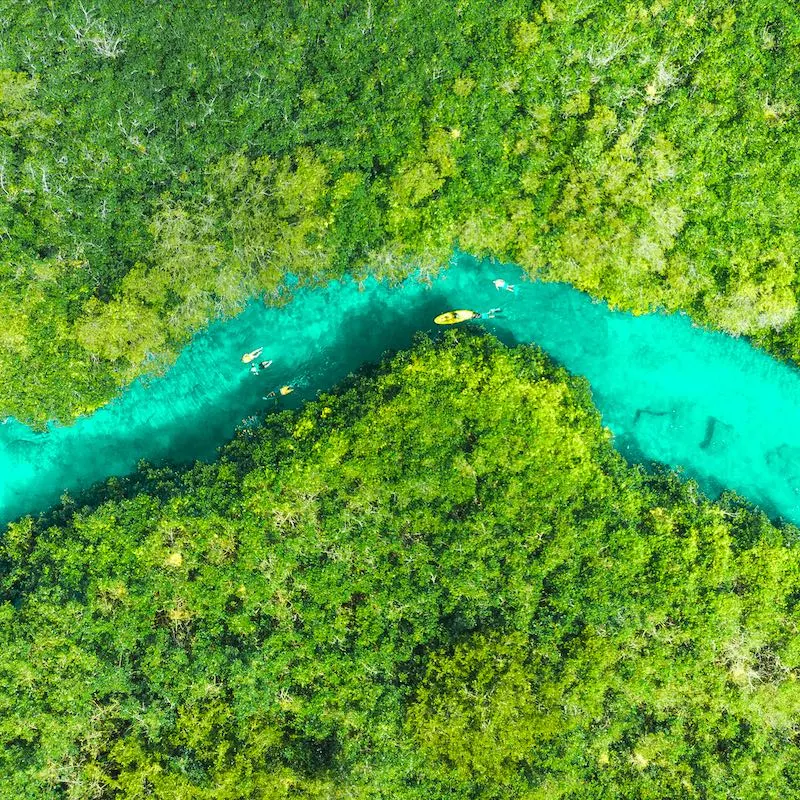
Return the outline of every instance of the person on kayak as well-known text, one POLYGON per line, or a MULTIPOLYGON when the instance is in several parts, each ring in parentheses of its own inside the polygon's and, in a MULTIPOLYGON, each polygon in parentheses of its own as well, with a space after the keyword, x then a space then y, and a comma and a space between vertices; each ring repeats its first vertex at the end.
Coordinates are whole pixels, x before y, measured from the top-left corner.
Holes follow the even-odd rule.
POLYGON ((246 353, 242 356, 241 361, 246 364, 251 362, 257 358, 263 352, 263 347, 260 347, 255 350, 251 351, 250 353, 246 353))

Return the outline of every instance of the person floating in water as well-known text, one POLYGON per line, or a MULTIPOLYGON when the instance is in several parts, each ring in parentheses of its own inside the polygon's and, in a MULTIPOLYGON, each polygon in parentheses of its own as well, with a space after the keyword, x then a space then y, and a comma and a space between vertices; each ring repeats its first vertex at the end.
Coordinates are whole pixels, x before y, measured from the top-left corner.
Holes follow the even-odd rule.
POLYGON ((492 308, 485 312, 481 313, 473 312, 472 319, 492 319, 498 314, 502 313, 502 308, 492 308))
POLYGON ((261 398, 265 400, 277 398, 278 394, 282 396, 286 396, 290 394, 294 391, 293 386, 285 385, 280 388, 278 392, 272 391, 266 395, 261 398))
POLYGON ((254 364, 250 368, 250 373, 256 375, 260 372, 268 368, 274 362, 271 360, 264 360, 266 361, 261 361, 258 365, 254 364))
POLYGON ((504 289, 510 292, 515 292, 515 285, 507 284, 505 280, 498 278, 493 281, 494 286, 497 290, 504 289))
POLYGON ((260 356, 263 350, 263 347, 256 348, 257 349, 243 355, 241 361, 246 364, 251 362, 260 356))

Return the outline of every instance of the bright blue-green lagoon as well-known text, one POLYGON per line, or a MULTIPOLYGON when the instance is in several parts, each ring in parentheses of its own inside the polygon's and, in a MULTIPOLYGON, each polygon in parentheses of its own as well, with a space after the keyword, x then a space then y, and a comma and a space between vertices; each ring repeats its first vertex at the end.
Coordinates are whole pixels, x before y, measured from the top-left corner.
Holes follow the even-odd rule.
POLYGON ((651 315, 638 317, 612 310, 567 285, 527 282, 519 269, 461 257, 429 286, 412 280, 394 287, 371 280, 360 286, 348 279, 320 289, 298 291, 290 306, 273 309, 255 301, 237 318, 216 323, 195 338, 164 377, 136 383, 106 407, 68 427, 55 426, 41 435, 12 420, 0 427, 0 520, 47 509, 68 489, 73 494, 108 476, 130 473, 141 459, 153 462, 210 459, 243 421, 276 405, 263 397, 286 383, 296 387, 294 394, 280 400, 280 407, 296 406, 388 350, 408 347, 415 331, 434 331, 433 316, 451 308, 470 308, 481 312, 500 306, 502 315, 466 324, 484 326, 508 345, 534 342, 572 372, 587 377, 604 422, 614 434, 616 446, 631 462, 659 462, 684 469, 711 497, 731 488, 777 517, 800 523, 800 372, 751 347, 747 342, 697 328, 684 316, 651 315), (243 353, 262 345, 273 365, 255 376, 240 360, 243 353), (496 277, 516 285, 514 293, 494 288, 496 277))

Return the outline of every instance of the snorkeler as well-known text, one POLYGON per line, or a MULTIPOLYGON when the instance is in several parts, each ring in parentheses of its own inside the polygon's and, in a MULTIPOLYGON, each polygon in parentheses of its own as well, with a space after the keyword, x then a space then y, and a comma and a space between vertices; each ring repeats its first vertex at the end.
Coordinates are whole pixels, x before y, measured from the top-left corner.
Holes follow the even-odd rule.
POLYGON ((267 369, 274 362, 271 360, 260 361, 259 368, 262 370, 267 369))
POLYGON ((257 348, 257 349, 243 355, 241 361, 246 364, 251 362, 260 356, 264 348, 262 347, 257 348))
POLYGON ((287 385, 281 386, 278 392, 272 391, 266 395, 261 398, 265 400, 272 399, 277 399, 278 395, 282 396, 286 396, 294 392, 294 387, 287 385))
POLYGON ((492 319, 498 314, 502 313, 502 308, 492 308, 487 311, 482 313, 472 312, 472 316, 471 319, 492 319))
POLYGON ((507 284, 505 280, 498 278, 493 281, 493 284, 497 290, 504 289, 511 292, 515 292, 515 285, 507 284))

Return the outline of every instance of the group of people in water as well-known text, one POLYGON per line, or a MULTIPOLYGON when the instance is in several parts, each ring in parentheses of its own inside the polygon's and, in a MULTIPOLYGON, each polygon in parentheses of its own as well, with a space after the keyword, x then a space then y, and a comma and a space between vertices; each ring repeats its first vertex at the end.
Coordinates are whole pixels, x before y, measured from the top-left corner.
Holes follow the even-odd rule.
MULTIPOLYGON (((493 279, 493 284, 498 291, 502 289, 511 292, 515 292, 515 285, 509 284, 502 278, 493 279)), ((479 313, 475 313, 474 319, 484 318, 491 319, 502 312, 502 308, 492 308, 483 314, 479 313)))
MULTIPOLYGON (((263 347, 259 347, 252 351, 243 355, 241 361, 246 364, 251 363, 250 373, 256 375, 270 367, 274 361, 270 360, 263 360, 256 364, 251 362, 255 362, 263 352, 263 347)), ((263 399, 269 399, 289 395, 295 390, 291 385, 283 385, 279 390, 268 393, 263 399)))
MULTIPOLYGON (((509 284, 502 278, 493 279, 493 284, 498 291, 502 289, 514 293, 515 291, 515 285, 509 284)), ((484 318, 491 319, 502 312, 502 308, 492 308, 483 314, 479 313, 475 313, 474 319, 484 318)))
MULTIPOLYGON (((469 309, 460 309, 444 312, 438 315, 434 319, 434 323, 438 325, 449 325, 461 323, 466 321, 485 318, 488 319, 493 319, 498 315, 502 313, 502 308, 494 307, 485 312, 480 313, 469 309)), ((509 284, 502 278, 496 278, 492 282, 496 290, 505 290, 511 292, 515 292, 515 285, 509 284)))
MULTIPOLYGON (((464 311, 446 312, 435 319, 438 324, 450 324, 467 320, 484 318, 491 319, 502 312, 502 308, 494 307, 483 313, 464 311)), ((250 373, 256 375, 272 366, 273 360, 262 360, 254 364, 263 352, 263 347, 259 347, 254 350, 242 355, 241 360, 243 364, 251 364, 250 373)), ((290 385, 283 385, 276 391, 272 391, 263 397, 265 400, 291 394, 295 389, 290 385)), ((503 290, 515 293, 515 285, 507 283, 503 278, 493 279, 493 284, 496 290, 503 290)))

